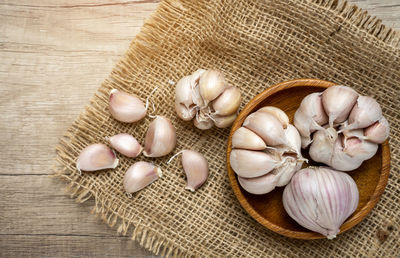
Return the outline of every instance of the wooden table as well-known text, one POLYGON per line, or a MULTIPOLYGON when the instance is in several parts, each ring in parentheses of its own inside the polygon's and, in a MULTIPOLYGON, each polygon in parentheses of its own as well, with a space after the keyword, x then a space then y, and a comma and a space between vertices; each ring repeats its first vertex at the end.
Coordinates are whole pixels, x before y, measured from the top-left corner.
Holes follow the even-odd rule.
MULTIPOLYGON (((49 177, 55 154, 54 148, 59 138, 82 110, 96 89, 107 76, 118 59, 128 47, 130 41, 139 31, 146 18, 156 9, 158 1, 84 0, 43 0, 39 1, 23 0, 0 0, 0 137, 1 141, 0 162, 1 166, 0 173, 0 257, 31 256, 132 256, 136 257, 151 256, 151 254, 128 237, 119 236, 114 229, 108 227, 98 217, 89 214, 94 201, 78 204, 62 191, 64 185, 60 180, 49 177)), ((400 0, 351 0, 383 20, 389 26, 400 29, 400 0)))

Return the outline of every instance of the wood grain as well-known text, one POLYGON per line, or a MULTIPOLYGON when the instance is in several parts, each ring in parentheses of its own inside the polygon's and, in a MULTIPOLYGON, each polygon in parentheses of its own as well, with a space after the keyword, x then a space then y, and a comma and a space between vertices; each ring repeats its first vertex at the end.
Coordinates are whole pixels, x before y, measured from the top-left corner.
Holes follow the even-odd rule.
MULTIPOLYGON (((0 113, 1 117, 0 130, 1 141, 0 162, 0 190, 3 197, 0 203, 0 257, 19 256, 129 256, 140 257, 151 255, 134 242, 118 235, 114 229, 109 228, 99 219, 89 213, 93 203, 77 204, 62 191, 63 184, 56 180, 48 177, 55 155, 54 148, 59 138, 81 111, 100 84, 108 75, 118 59, 128 47, 131 40, 139 31, 145 20, 156 9, 158 1, 139 0, 135 1, 107 0, 94 1, 82 0, 43 0, 39 1, 21 0, 0 0, 0 113)), ((396 0, 351 0, 380 18, 389 26, 400 28, 400 3, 396 0)))

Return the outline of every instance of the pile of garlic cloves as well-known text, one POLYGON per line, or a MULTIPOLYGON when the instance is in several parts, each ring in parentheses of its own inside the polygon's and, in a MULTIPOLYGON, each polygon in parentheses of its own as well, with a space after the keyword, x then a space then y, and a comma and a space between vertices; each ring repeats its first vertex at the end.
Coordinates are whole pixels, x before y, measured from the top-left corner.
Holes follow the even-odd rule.
POLYGON ((237 111, 241 101, 241 95, 240 90, 236 87, 228 85, 222 72, 215 70, 209 70, 199 69, 192 74, 184 77, 178 81, 175 91, 175 107, 178 117, 185 121, 193 120, 194 125, 198 128, 202 130, 210 129, 214 125, 220 128, 224 128, 229 126, 233 123, 237 116, 237 111))

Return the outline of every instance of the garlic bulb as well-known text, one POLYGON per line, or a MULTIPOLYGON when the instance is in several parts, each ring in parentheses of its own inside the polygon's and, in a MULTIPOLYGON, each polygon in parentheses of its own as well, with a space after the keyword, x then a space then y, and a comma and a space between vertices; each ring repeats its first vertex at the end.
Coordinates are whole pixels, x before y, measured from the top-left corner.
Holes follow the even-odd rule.
POLYGON ((172 124, 166 117, 161 116, 157 116, 150 124, 145 137, 145 145, 143 153, 146 157, 159 157, 164 156, 168 154, 175 148, 176 142, 176 131, 172 124))
POLYGON ((120 153, 128 157, 132 158, 136 157, 141 153, 142 149, 142 148, 138 142, 132 135, 124 133, 122 133, 113 136, 109 138, 109 141, 112 147, 120 153))
POLYGON ((92 144, 83 149, 77 159, 76 166, 77 170, 81 173, 81 170, 86 171, 94 171, 111 168, 115 168, 118 165, 119 161, 116 157, 115 153, 107 146, 103 144, 92 144))
POLYGON ((127 123, 130 123, 138 121, 145 117, 147 109, 142 101, 137 97, 124 92, 114 89, 110 91, 109 104, 109 110, 111 114, 116 120, 127 123))
POLYGON ((208 163, 204 156, 200 153, 196 151, 190 150, 182 150, 182 164, 187 180, 187 185, 185 189, 187 189, 193 192, 203 185, 207 178, 209 173, 208 163))
POLYGON ((359 96, 357 92, 350 88, 345 86, 334 86, 327 88, 323 93, 313 93, 305 97, 302 101, 294 116, 294 123, 301 136, 302 149, 310 146, 309 153, 311 158, 315 161, 324 163, 335 169, 346 171, 357 169, 364 161, 374 156, 378 148, 378 144, 384 142, 389 134, 389 125, 386 119, 383 117, 381 107, 373 98, 366 96, 359 96))
POLYGON ((254 194, 264 194, 270 192, 277 186, 283 186, 287 184, 295 172, 301 169, 302 165, 305 160, 301 154, 301 139, 297 130, 293 125, 289 124, 289 119, 283 111, 275 107, 268 106, 262 108, 251 114, 244 121, 243 126, 234 132, 232 136, 232 150, 230 154, 230 165, 237 175, 239 183, 247 192, 254 194))
POLYGON ((228 85, 222 72, 215 70, 209 70, 199 69, 191 75, 184 77, 178 81, 175 91, 175 107, 178 117, 185 121, 193 120, 195 126, 202 130, 207 130, 214 126, 221 128, 229 127, 233 123, 236 118, 238 109, 241 101, 241 95, 240 90, 236 87, 228 85))
POLYGON ((148 162, 141 161, 133 164, 127 171, 124 176, 123 182, 124 188, 127 193, 133 193, 138 191, 142 189, 150 184, 162 176, 161 169, 148 162))
POLYGON ((317 232, 325 236, 329 239, 333 239, 340 231, 340 227, 351 214, 356 210, 359 200, 359 194, 356 183, 349 175, 343 172, 336 171, 327 167, 311 167, 300 170, 292 177, 291 181, 285 188, 283 194, 283 204, 286 211, 298 224, 312 231, 317 232))

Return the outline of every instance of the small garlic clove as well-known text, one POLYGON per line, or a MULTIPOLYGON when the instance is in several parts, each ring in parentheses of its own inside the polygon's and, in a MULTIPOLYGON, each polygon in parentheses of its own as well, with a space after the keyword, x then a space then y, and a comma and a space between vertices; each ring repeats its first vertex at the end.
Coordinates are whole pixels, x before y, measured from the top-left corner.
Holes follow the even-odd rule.
POLYGON ((333 154, 334 148, 335 143, 336 139, 333 139, 327 131, 328 130, 321 130, 316 132, 315 132, 313 136, 313 141, 311 145, 309 150, 309 154, 312 160, 323 163, 329 165, 333 154))
POLYGON ((140 161, 133 164, 127 171, 124 176, 123 182, 124 188, 127 193, 133 193, 141 190, 152 183, 160 177, 162 176, 161 169, 157 167, 150 163, 142 161, 140 161))
POLYGON ((365 139, 378 144, 383 143, 388 137, 390 132, 389 131, 389 124, 385 117, 382 117, 380 120, 368 127, 364 130, 365 139))
POLYGON ((241 99, 241 94, 240 90, 236 87, 230 87, 226 89, 225 90, 225 91, 212 102, 212 106, 215 111, 215 115, 225 116, 233 114, 237 111, 240 105, 241 99))
POLYGON ((304 161, 295 161, 297 160, 291 157, 288 157, 283 164, 276 168, 273 172, 276 176, 278 179, 276 185, 277 186, 284 186, 289 183, 291 179, 295 172, 301 169, 303 162, 304 161))
POLYGON ((212 119, 216 127, 221 128, 225 128, 231 126, 232 124, 235 120, 237 116, 236 114, 231 114, 233 115, 224 116, 214 115, 213 114, 212 119))
POLYGON ((256 112, 264 112, 268 113, 272 115, 280 121, 284 129, 286 129, 289 124, 289 119, 285 112, 278 108, 273 106, 266 106, 261 108, 256 112))
POLYGON ((258 177, 252 178, 247 178, 239 176, 238 177, 238 181, 242 188, 248 192, 253 194, 260 195, 268 193, 272 191, 276 186, 277 181, 277 177, 273 174, 272 173, 268 173, 266 174, 258 177))
POLYGON ((200 118, 200 116, 196 116, 194 120, 193 119, 194 126, 201 130, 207 130, 213 127, 214 124, 212 120, 209 118, 203 119, 205 118, 200 118))
POLYGON ((164 156, 168 154, 175 148, 176 142, 176 131, 172 124, 166 117, 162 116, 157 116, 150 124, 145 137, 145 145, 143 153, 146 157, 159 157, 164 156))
POLYGON ((287 145, 290 149, 292 151, 301 156, 301 138, 299 133, 297 130, 293 125, 289 124, 285 130, 284 129, 286 140, 287 138, 287 145))
POLYGON ((378 149, 378 144, 360 139, 355 137, 351 137, 347 139, 346 138, 344 145, 343 152, 353 157, 358 157, 356 158, 366 160, 372 158, 376 153, 378 149))
POLYGON ((356 102, 358 97, 358 93, 349 87, 343 86, 332 86, 326 89, 322 94, 322 103, 325 111, 329 118, 329 123, 330 127, 334 127, 334 122, 339 123, 344 122, 348 117, 356 102))
POLYGON ((249 178, 257 177, 267 173, 274 169, 278 163, 272 155, 260 151, 256 151, 237 149, 233 149, 230 154, 230 164, 232 168, 239 176, 249 178))
POLYGON ((124 133, 122 133, 113 136, 109 138, 109 141, 112 147, 120 153, 128 157, 132 158, 136 157, 141 153, 142 149, 141 145, 138 142, 132 135, 124 133))
POLYGON ((199 82, 199 88, 200 94, 205 103, 206 104, 207 104, 218 97, 225 89, 226 87, 226 83, 225 78, 222 72, 217 70, 211 70, 213 69, 209 70, 208 70, 201 75, 199 82))
POLYGON ((348 119, 348 126, 345 128, 349 130, 368 127, 377 121, 382 118, 382 111, 380 105, 376 101, 376 100, 371 97, 367 96, 359 96, 356 103, 351 112, 348 119))
POLYGON ((286 144, 286 139, 283 127, 279 120, 272 115, 268 113, 262 112, 256 112, 249 115, 244 121, 243 126, 249 129, 261 137, 265 141, 267 145, 274 146, 282 144, 286 144))
POLYGON ((208 163, 204 156, 200 153, 196 151, 190 150, 183 150, 182 157, 182 165, 186 175, 187 181, 187 185, 185 189, 187 189, 193 192, 201 186, 202 186, 208 177, 209 171, 208 163))
POLYGON ((114 89, 110 91, 109 104, 109 110, 112 116, 117 120, 123 122, 130 123, 138 121, 145 117, 147 111, 145 106, 143 102, 137 97, 124 92, 114 89))
POLYGON ((237 148, 251 150, 263 150, 267 148, 267 147, 264 141, 256 134, 250 130, 244 127, 240 127, 240 128, 236 130, 234 134, 232 136, 232 148, 237 148))
POLYGON ((115 153, 107 146, 103 144, 92 144, 83 149, 77 159, 76 168, 80 171, 94 171, 112 168, 113 169, 118 165, 119 161, 116 157, 115 153))

